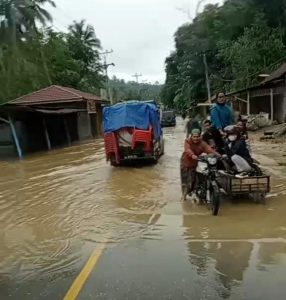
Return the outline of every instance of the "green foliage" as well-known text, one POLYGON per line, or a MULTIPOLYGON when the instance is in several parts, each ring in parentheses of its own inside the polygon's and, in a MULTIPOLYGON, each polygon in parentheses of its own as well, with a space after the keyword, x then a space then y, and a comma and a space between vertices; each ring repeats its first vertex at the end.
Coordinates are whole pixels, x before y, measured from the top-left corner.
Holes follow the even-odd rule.
POLYGON ((139 83, 132 81, 127 82, 123 80, 113 77, 109 82, 109 86, 111 89, 113 96, 113 97, 116 102, 126 100, 154 100, 159 101, 160 99, 160 94, 161 88, 162 86, 158 83, 153 84, 147 83, 139 83))
POLYGON ((283 43, 278 29, 269 28, 263 15, 259 14, 256 17, 251 27, 245 29, 244 33, 233 43, 225 42, 220 44, 220 48, 218 52, 218 56, 225 63, 224 74, 223 74, 236 80, 228 87, 230 88, 237 89, 249 86, 257 82, 257 72, 259 71, 263 73, 269 71, 269 67, 275 62, 280 60, 281 56, 286 56, 285 47, 283 43))
POLYGON ((0 5, 0 39, 2 43, 11 43, 16 44, 18 38, 24 38, 33 35, 37 29, 37 22, 45 26, 47 23, 52 21, 52 17, 48 11, 42 7, 44 6, 42 5, 49 4, 55 8, 55 3, 51 0, 1 0, 0 5))
POLYGON ((285 48, 286 39, 285 30, 286 26, 285 9, 280 9, 285 7, 286 0, 277 0, 273 1, 263 0, 226 0, 222 6, 214 5, 207 5, 204 11, 195 18, 192 23, 181 26, 175 34, 175 51, 166 60, 166 81, 161 94, 162 100, 166 106, 177 107, 180 102, 180 107, 190 107, 207 99, 207 92, 205 80, 205 68, 203 62, 203 55, 206 55, 210 78, 211 90, 213 94, 221 89, 230 90, 247 86, 258 82, 257 73, 271 71, 286 57, 285 48))
POLYGON ((96 36, 94 28, 90 25, 86 25, 85 21, 75 22, 69 27, 68 33, 56 32, 44 25, 52 19, 50 14, 43 8, 43 4, 47 3, 54 5, 51 0, 1 0, 0 6, 0 102, 6 102, 22 95, 47 86, 53 84, 68 86, 94 93, 99 93, 99 90, 103 85, 104 76, 102 74, 102 69, 98 51, 101 47, 99 39, 96 36), (35 24, 43 24, 39 29, 35 24))

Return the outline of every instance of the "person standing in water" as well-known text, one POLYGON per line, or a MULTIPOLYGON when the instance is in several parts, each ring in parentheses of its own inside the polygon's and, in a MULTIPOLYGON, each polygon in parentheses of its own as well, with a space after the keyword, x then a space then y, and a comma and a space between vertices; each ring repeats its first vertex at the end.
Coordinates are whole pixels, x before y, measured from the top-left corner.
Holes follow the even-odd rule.
POLYGON ((221 92, 217 94, 216 99, 216 103, 211 109, 211 122, 213 127, 220 131, 221 134, 224 135, 224 128, 226 127, 234 124, 234 114, 232 108, 228 105, 226 103, 226 98, 224 93, 222 92, 221 92))

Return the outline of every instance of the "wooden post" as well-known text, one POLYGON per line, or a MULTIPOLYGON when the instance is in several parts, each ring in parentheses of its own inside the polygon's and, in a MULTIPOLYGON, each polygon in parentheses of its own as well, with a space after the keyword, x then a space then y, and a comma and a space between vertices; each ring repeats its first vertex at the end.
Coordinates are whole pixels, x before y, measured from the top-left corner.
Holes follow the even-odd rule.
POLYGON ((47 126, 45 118, 43 118, 43 123, 45 132, 45 136, 49 152, 51 149, 51 145, 50 138, 48 132, 47 126))
POLYGON ((102 135, 102 108, 100 104, 96 106, 96 115, 97 131, 97 135, 100 136, 102 135))
POLYGON ((8 120, 5 119, 0 117, 0 121, 1 121, 7 124, 10 124, 8 120))
POLYGON ((250 113, 250 93, 248 90, 247 95, 247 114, 249 117, 250 113))
POLYGON ((23 157, 23 155, 19 140, 17 136, 16 130, 12 119, 9 115, 9 122, 12 134, 16 147, 17 153, 19 158, 22 159, 23 157))
POLYGON ((71 144, 71 139, 68 126, 66 119, 65 117, 64 119, 64 123, 67 139, 69 147, 71 144))
POLYGON ((273 97, 274 99, 273 94, 273 89, 271 89, 270 92, 270 108, 271 106, 270 116, 271 124, 273 123, 274 117, 274 104, 273 97))

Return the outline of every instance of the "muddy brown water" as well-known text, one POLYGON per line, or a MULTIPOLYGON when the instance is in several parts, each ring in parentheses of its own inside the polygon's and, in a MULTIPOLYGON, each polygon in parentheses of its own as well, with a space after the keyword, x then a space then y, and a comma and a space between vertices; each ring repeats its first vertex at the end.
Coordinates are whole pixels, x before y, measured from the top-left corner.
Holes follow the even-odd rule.
MULTIPOLYGON (((128 168, 113 168, 106 164, 104 155, 103 142, 99 140, 68 148, 30 156, 19 162, 0 162, 0 282, 3 277, 18 281, 39 276, 43 274, 59 274, 73 268, 80 260, 82 256, 89 253, 90 246, 108 238, 110 247, 126 241, 135 239, 160 241, 171 240, 185 245, 189 262, 196 267, 198 274, 208 273, 210 268, 214 268, 226 287, 231 281, 238 282, 243 280, 243 276, 251 276, 253 269, 260 267, 266 273, 268 266, 281 273, 286 264, 286 223, 285 219, 286 207, 286 194, 284 187, 283 169, 277 169, 272 179, 272 189, 273 197, 268 198, 265 206, 255 205, 250 201, 242 199, 236 203, 224 202, 219 217, 212 217, 205 207, 200 207, 192 203, 180 201, 179 160, 183 145, 184 135, 182 121, 178 121, 178 127, 165 130, 166 154, 156 166, 128 168)), ((255 149, 262 158, 266 152, 260 143, 255 149)))

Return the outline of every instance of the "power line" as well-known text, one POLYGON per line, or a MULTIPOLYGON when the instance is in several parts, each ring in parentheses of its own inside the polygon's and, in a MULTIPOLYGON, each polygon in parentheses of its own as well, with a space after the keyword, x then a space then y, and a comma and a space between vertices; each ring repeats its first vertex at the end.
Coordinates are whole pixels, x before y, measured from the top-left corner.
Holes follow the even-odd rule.
POLYGON ((108 76, 108 70, 107 70, 109 65, 114 65, 113 63, 111 64, 107 64, 107 58, 108 54, 110 54, 114 52, 112 49, 108 51, 109 50, 107 50, 103 52, 99 53, 99 55, 102 55, 104 59, 104 65, 103 65, 105 69, 105 74, 107 78, 108 76))
POLYGON ((131 76, 136 78, 136 82, 139 83, 139 79, 138 81, 139 77, 142 77, 142 74, 135 73, 135 74, 131 76))
POLYGON ((57 26, 52 23, 50 26, 51 27, 52 27, 57 30, 57 31, 62 32, 62 29, 61 29, 57 26))
POLYGON ((74 18, 68 14, 67 15, 67 10, 62 8, 61 9, 61 5, 60 7, 58 3, 57 2, 56 9, 60 11, 63 16, 70 22, 72 23, 75 19, 76 21, 76 18, 74 18))
POLYGON ((110 66, 115 66, 115 64, 113 63, 109 63, 108 65, 107 60, 107 56, 115 51, 111 50, 113 49, 109 50, 107 50, 103 52, 99 53, 99 55, 102 55, 104 59, 104 64, 102 66, 105 70, 106 82, 106 86, 107 98, 110 98, 109 91, 109 85, 108 68, 110 66))
MULTIPOLYGON (((234 80, 219 78, 219 77, 215 75, 216 78, 222 81, 229 82, 233 82, 238 81, 243 79, 247 79, 255 76, 261 73, 261 71, 258 71, 254 73, 247 76, 244 76, 237 79, 232 79, 234 80)), ((266 69, 270 68, 274 66, 285 59, 286 59, 286 56, 283 57, 271 64, 264 68, 266 69)))

